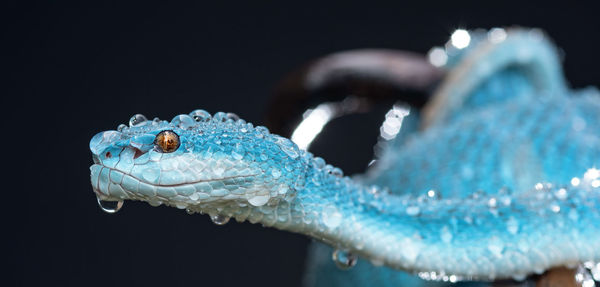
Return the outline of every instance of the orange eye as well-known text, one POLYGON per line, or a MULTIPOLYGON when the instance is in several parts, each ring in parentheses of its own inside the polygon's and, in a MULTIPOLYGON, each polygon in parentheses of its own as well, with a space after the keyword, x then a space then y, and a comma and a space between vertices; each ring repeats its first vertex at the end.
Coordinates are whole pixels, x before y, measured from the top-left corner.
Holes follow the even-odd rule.
POLYGON ((180 146, 180 142, 179 137, 176 133, 170 130, 165 130, 158 133, 154 141, 155 145, 160 152, 166 153, 170 153, 175 151, 180 146))

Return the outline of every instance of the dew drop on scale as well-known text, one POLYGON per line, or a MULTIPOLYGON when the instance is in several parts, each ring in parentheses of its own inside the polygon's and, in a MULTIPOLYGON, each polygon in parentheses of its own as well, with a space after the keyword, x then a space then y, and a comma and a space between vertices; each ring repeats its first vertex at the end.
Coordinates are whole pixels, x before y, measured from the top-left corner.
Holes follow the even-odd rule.
POLYGON ((195 121, 199 122, 203 122, 208 121, 211 119, 211 114, 206 111, 201 109, 198 109, 193 111, 189 114, 195 121))
POLYGON ((185 115, 181 114, 183 115, 178 115, 174 117, 171 121, 171 124, 182 129, 190 129, 194 127, 195 121, 191 116, 185 115))
POLYGON ((97 201, 100 208, 105 212, 111 214, 118 212, 122 207, 124 203, 125 202, 121 200, 119 201, 108 201, 102 200, 99 198, 97 198, 97 201))
POLYGON ((132 127, 143 125, 145 122, 146 124, 147 119, 144 115, 140 114, 136 114, 130 118, 129 122, 129 126, 132 127))
POLYGON ((578 286, 587 287, 592 287, 596 286, 594 279, 591 274, 589 270, 588 270, 581 264, 576 268, 575 281, 580 285, 578 286))
POLYGON ((210 215, 210 217, 213 223, 217 225, 224 225, 228 223, 230 219, 231 218, 223 215, 216 214, 214 215, 210 215))
POLYGON ((227 119, 235 121, 238 121, 240 119, 238 115, 234 113, 227 113, 226 115, 227 119))
POLYGON ((358 258, 357 256, 350 252, 342 250, 337 249, 332 253, 332 258, 338 268, 342 270, 347 270, 355 266, 357 262, 358 258))

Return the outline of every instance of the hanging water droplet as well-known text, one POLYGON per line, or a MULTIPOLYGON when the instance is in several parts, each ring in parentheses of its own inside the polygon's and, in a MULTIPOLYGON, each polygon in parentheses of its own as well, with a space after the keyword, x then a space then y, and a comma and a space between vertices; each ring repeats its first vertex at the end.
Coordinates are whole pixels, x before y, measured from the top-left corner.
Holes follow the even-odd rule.
POLYGON ((254 206, 262 206, 268 203, 269 199, 270 199, 269 195, 255 195, 248 199, 248 201, 249 203, 254 206))
POLYGON ((587 269, 589 269, 591 274, 595 281, 600 281, 600 262, 599 262, 587 261, 589 262, 585 262, 584 265, 587 269))
POLYGON ((186 211, 189 215, 191 215, 195 214, 195 211, 191 210, 193 209, 187 208, 186 211))
POLYGON ((580 284, 579 285, 579 286, 586 287, 594 287, 595 285, 594 279, 593 279, 591 274, 590 273, 584 266, 580 264, 577 268, 575 276, 575 281, 580 284))
POLYGON ((124 201, 123 200, 115 201, 109 201, 101 200, 98 196, 97 201, 97 202, 101 209, 105 212, 111 214, 118 212, 122 207, 124 203, 124 201))
POLYGON ((358 258, 357 256, 350 252, 342 250, 337 249, 332 253, 332 258, 338 268, 342 270, 347 270, 355 266, 357 262, 358 258))
POLYGON ((224 225, 228 223, 230 219, 230 217, 218 214, 213 214, 215 215, 210 215, 210 217, 213 223, 217 225, 224 225))
POLYGON ((130 118, 129 122, 129 126, 131 127, 140 126, 146 123, 147 119, 144 115, 140 114, 136 114, 130 118))
POLYGON ((198 109, 193 111, 188 115, 191 117, 196 121, 199 122, 203 122, 208 121, 211 119, 211 115, 207 111, 200 109, 198 109))

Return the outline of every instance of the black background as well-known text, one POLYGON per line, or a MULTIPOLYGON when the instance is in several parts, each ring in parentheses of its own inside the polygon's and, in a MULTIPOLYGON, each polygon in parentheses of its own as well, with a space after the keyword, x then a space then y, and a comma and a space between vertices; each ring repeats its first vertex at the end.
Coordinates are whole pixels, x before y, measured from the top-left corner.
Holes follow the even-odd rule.
MULTIPOLYGON (((284 74, 311 59, 332 52, 356 48, 392 48, 426 53, 430 47, 443 44, 454 29, 502 26, 515 24, 544 28, 565 52, 566 75, 574 87, 600 84, 599 64, 600 22, 597 9, 591 5, 541 2, 474 1, 470 3, 417 1, 395 1, 391 3, 309 2, 286 3, 262 1, 182 4, 158 3, 107 3, 103 1, 75 3, 49 1, 40 3, 3 4, 3 63, 7 91, 2 95, 3 121, 3 187, 4 237, 11 241, 4 244, 2 257, 9 266, 0 280, 10 286, 231 286, 237 284, 271 286, 299 286, 308 238, 244 223, 230 223, 225 226, 214 226, 206 216, 190 216, 180 210, 164 207, 153 208, 143 203, 129 201, 117 215, 104 214, 97 206, 89 182, 89 166, 92 162, 88 148, 89 139, 98 131, 112 129, 135 113, 167 119, 194 109, 234 112, 249 121, 261 125, 272 88, 284 74)), ((351 174, 363 170, 371 155, 382 114, 371 120, 358 117, 329 125, 314 146, 314 152, 351 174)))

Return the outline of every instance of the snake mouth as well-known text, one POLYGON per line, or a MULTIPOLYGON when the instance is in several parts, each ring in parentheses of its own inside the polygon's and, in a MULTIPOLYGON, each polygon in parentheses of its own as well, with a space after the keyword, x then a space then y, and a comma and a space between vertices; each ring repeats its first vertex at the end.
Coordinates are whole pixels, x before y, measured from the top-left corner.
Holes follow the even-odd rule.
POLYGON ((199 185, 220 182, 243 179, 247 181, 257 176, 259 174, 249 174, 215 178, 202 179, 171 184, 164 184, 152 183, 134 175, 122 171, 118 169, 112 168, 99 163, 95 163, 90 167, 91 173, 91 178, 93 190, 98 196, 105 197, 114 197, 110 191, 110 186, 119 186, 124 193, 130 195, 133 193, 140 193, 140 188, 144 186, 151 187, 156 190, 161 189, 170 189, 190 187, 194 187, 199 185), (131 188, 131 182, 135 185, 137 190, 132 190, 135 188, 131 188))

